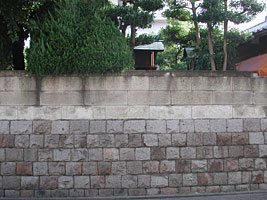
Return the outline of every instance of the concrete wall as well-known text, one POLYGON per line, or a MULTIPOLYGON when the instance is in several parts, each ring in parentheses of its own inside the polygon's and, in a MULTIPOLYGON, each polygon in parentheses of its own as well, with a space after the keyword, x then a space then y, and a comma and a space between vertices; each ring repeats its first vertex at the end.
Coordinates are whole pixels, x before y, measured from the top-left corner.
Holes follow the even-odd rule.
POLYGON ((252 77, 250 73, 220 72, 153 72, 138 71, 108 76, 86 76, 32 77, 22 72, 0 72, 0 196, 48 197, 55 196, 80 196, 147 195, 204 192, 219 192, 267 189, 267 78, 252 77))

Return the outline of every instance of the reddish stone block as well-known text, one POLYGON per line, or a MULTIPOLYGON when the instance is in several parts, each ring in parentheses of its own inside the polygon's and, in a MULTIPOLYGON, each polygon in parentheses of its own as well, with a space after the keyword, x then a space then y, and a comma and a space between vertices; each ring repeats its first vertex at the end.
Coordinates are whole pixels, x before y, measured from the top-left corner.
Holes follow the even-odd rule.
POLYGON ((217 133, 217 144, 220 146, 231 145, 231 133, 217 133))
POLYGON ((18 162, 20 163, 16 163, 16 174, 19 175, 33 175, 32 164, 33 163, 27 162, 18 162))
POLYGON ((209 163, 208 168, 210 172, 218 172, 223 171, 223 160, 217 159, 213 159, 215 160, 210 160, 209 163))
POLYGON ((161 188, 160 191, 162 195, 166 195, 177 194, 178 192, 178 188, 161 188))
POLYGON ((209 193, 216 193, 220 192, 220 187, 218 186, 209 186, 206 188, 206 192, 209 193))
POLYGON ((184 172, 186 173, 191 172, 190 161, 188 160, 176 160, 176 172, 179 173, 184 173, 184 172))
POLYGON ((224 160, 224 170, 227 171, 237 171, 238 169, 238 160, 232 159, 228 159, 224 160))
POLYGON ((50 190, 57 189, 58 187, 58 177, 56 176, 41 176, 40 179, 40 189, 45 190, 50 190))
POLYGON ((0 148, 13 147, 14 147, 15 136, 11 135, 0 135, 0 148))
POLYGON ((249 136, 248 138, 248 133, 233 133, 232 136, 232 144, 235 145, 243 145, 248 144, 249 136))
POLYGON ((166 157, 165 148, 152 148, 151 151, 151 159, 154 160, 164 160, 166 157))
POLYGON ((252 174, 252 183, 256 184, 260 184, 264 182, 264 173, 261 171, 254 171, 252 174))
POLYGON ((213 183, 213 174, 205 173, 199 173, 198 176, 198 185, 204 186, 205 185, 212 185, 213 183))
POLYGON ((259 149, 258 145, 248 145, 244 146, 244 155, 246 158, 250 158, 259 157, 259 149))

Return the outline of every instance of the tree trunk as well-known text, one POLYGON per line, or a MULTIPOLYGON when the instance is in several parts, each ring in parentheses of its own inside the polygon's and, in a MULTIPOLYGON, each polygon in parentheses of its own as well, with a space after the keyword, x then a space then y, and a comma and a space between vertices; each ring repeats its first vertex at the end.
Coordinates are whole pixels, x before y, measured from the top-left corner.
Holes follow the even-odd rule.
POLYGON ((211 69, 212 71, 216 71, 216 67, 214 59, 213 55, 214 57, 214 52, 212 38, 212 27, 210 23, 208 21, 207 27, 208 25, 208 40, 209 50, 211 62, 211 69))
POLYGON ((122 33, 125 38, 126 36, 126 34, 127 26, 122 26, 122 33))
MULTIPOLYGON (((226 71, 227 70, 228 58, 227 44, 227 40, 228 26, 228 20, 226 16, 226 19, 224 21, 224 43, 223 47, 224 51, 224 56, 223 71, 226 71)), ((227 13, 227 0, 224 0, 224 12, 227 13)))
MULTIPOLYGON (((193 22, 194 22, 195 31, 195 35, 197 44, 197 47, 199 47, 202 41, 201 42, 201 38, 199 28, 198 23, 194 18, 193 22)), ((196 18, 197 15, 196 12, 195 2, 191 1, 192 7, 193 17, 196 18)))
POLYGON ((131 29, 131 33, 130 44, 130 48, 132 51, 132 53, 135 46, 136 40, 136 35, 137 29, 136 31, 136 26, 133 26, 132 24, 131 29))
POLYGON ((13 63, 15 71, 16 70, 25 70, 24 55, 24 33, 23 26, 20 25, 19 28, 20 28, 20 32, 18 33, 18 37, 19 37, 18 41, 14 42, 12 45, 13 63))

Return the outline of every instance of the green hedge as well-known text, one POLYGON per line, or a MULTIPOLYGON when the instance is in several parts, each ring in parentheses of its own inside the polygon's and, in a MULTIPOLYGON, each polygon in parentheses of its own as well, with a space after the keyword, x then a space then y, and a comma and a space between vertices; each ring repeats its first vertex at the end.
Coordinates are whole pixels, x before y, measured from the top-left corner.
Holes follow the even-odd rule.
POLYGON ((47 15, 44 19, 35 21, 32 27, 34 27, 31 31, 31 37, 30 48, 26 50, 27 69, 30 73, 40 75, 52 75, 76 73, 107 73, 120 72, 124 70, 133 68, 133 60, 129 49, 124 38, 109 18, 106 17, 104 13, 106 0, 60 0, 57 4, 55 10, 47 15))

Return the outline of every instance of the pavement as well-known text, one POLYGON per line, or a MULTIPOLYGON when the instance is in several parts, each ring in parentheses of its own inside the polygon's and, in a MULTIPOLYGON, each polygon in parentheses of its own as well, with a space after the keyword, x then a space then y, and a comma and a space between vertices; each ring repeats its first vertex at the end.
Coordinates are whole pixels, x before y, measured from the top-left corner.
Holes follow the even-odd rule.
POLYGON ((0 200, 267 200, 267 191, 255 191, 251 192, 242 192, 230 193, 208 194, 193 194, 185 195, 163 196, 159 196, 161 195, 153 196, 148 196, 126 197, 97 197, 75 198, 24 198, 1 198, 0 196, 0 200))

